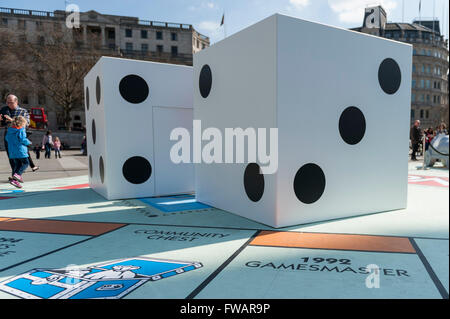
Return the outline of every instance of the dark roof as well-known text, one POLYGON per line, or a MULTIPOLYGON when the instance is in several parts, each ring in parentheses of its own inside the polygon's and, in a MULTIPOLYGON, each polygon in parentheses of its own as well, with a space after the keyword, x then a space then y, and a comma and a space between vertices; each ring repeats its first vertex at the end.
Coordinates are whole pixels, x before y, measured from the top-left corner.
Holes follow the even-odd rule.
MULTIPOLYGON (((412 31, 433 32, 433 30, 422 25, 415 23, 401 23, 389 22, 391 23, 386 23, 385 28, 386 32, 387 31, 403 30, 412 31)), ((355 28, 350 29, 356 31, 361 31, 362 27, 359 27, 355 28)), ((437 27, 435 30, 436 33, 440 34, 439 30, 437 27)))

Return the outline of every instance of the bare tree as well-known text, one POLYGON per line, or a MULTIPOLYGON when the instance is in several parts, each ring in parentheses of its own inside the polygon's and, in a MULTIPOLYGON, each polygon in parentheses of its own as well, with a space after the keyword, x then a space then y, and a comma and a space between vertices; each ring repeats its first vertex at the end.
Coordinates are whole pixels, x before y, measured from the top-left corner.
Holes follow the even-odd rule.
POLYGON ((9 79, 15 89, 30 90, 43 93, 51 98, 58 106, 54 111, 62 117, 66 128, 70 129, 71 117, 71 112, 84 105, 83 78, 101 56, 101 51, 96 40, 92 41, 91 45, 81 46, 69 29, 61 31, 47 31, 39 35, 35 44, 25 41, 17 41, 11 44, 8 50, 6 58, 8 62, 7 70, 1 72, 9 72, 9 79))

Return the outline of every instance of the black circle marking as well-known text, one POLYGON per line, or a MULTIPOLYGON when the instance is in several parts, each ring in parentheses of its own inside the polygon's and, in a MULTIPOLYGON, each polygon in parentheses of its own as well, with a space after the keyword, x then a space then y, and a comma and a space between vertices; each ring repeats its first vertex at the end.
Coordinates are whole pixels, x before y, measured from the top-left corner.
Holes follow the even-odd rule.
POLYGON ((92 126, 91 129, 93 144, 97 143, 96 142, 96 128, 95 121, 93 118, 92 122, 92 126))
POLYGON ((101 96, 101 86, 99 77, 97 75, 96 82, 96 96, 97 104, 100 104, 101 96))
POLYGON ((89 110, 90 103, 89 96, 89 89, 90 88, 86 87, 86 91, 85 96, 86 102, 85 100, 87 110, 89 110))
POLYGON ((89 174, 92 179, 93 176, 93 167, 92 158, 90 154, 89 157, 89 174))
POLYGON ((361 141, 365 134, 366 128, 366 123, 364 115, 360 109, 356 107, 352 106, 345 109, 342 113, 339 120, 339 131, 342 138, 347 144, 353 145, 357 144, 361 141))
POLYGON ((125 76, 120 82, 119 85, 119 90, 121 95, 127 102, 135 104, 141 103, 146 100, 149 94, 149 87, 146 81, 141 77, 134 74, 125 76))
POLYGON ((135 156, 126 160, 122 168, 122 172, 125 179, 129 182, 133 184, 141 184, 147 181, 150 177, 152 173, 152 167, 149 161, 143 157, 139 156, 135 156))
POLYGON ((393 94, 397 92, 400 86, 401 82, 401 71, 399 66, 395 60, 391 58, 387 58, 380 64, 378 72, 378 77, 379 83, 383 91, 388 94, 393 94))
POLYGON ((311 204, 319 200, 325 190, 326 182, 325 176, 321 168, 317 165, 313 163, 309 163, 302 166, 297 172, 295 176, 293 185, 295 194, 298 199, 302 202, 306 204, 311 204))
POLYGON ((99 163, 99 168, 100 176, 102 184, 104 183, 104 179, 105 177, 104 175, 105 171, 103 158, 104 157, 100 156, 99 163))
POLYGON ((203 98, 205 98, 209 95, 212 85, 212 73, 210 68, 207 64, 202 67, 199 78, 199 85, 200 93, 203 98))
POLYGON ((254 202, 258 202, 262 197, 264 193, 265 183, 263 174, 261 174, 260 167, 257 163, 251 163, 247 165, 244 174, 244 185, 245 191, 249 199, 254 202))

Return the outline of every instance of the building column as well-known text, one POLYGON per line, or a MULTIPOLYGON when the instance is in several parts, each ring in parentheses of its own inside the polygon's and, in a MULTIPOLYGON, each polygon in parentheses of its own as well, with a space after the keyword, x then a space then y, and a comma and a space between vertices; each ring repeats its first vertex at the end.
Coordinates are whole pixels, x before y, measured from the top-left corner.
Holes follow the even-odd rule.
POLYGON ((83 27, 83 44, 86 46, 88 46, 87 37, 87 25, 86 25, 84 26, 83 27))
POLYGON ((104 49, 106 46, 106 35, 105 26, 101 26, 101 44, 104 49))

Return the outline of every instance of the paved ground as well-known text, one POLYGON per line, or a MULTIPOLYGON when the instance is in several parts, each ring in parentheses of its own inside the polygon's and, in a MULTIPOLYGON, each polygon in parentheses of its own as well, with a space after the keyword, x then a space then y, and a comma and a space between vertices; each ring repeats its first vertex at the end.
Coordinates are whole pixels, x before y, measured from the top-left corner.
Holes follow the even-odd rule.
MULTIPOLYGON (((56 159, 53 152, 50 159, 44 159, 44 152, 41 152, 40 159, 37 161, 35 154, 31 153, 32 158, 36 165, 41 168, 33 174, 30 168, 27 168, 26 181, 33 181, 45 179, 59 178, 84 175, 87 175, 87 162, 88 164, 87 156, 82 156, 80 150, 68 150, 66 151, 61 151, 62 155, 61 159, 56 159)), ((8 177, 11 176, 11 170, 7 158, 6 152, 0 150, 0 183, 3 181, 7 181, 8 177)))
POLYGON ((39 160, 39 172, 24 174, 25 186, 21 191, 2 181, 7 179, 9 170, 4 153, 0 153, 0 298, 284 298, 448 298, 449 284, 449 174, 447 169, 438 167, 421 171, 421 162, 409 162, 408 209, 325 222, 275 229, 199 203, 190 195, 170 197, 107 201, 88 187, 86 158, 72 151, 64 153, 62 159, 39 160))

